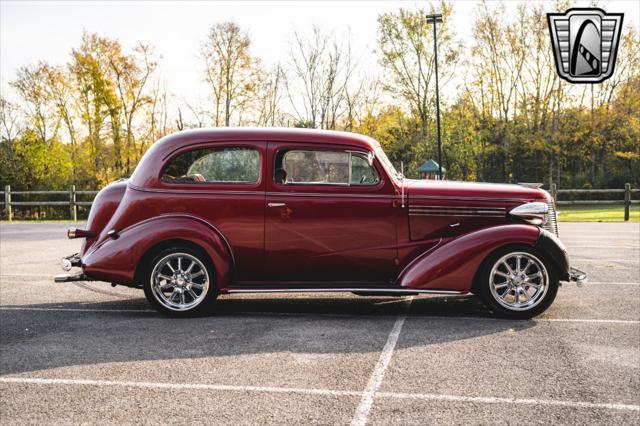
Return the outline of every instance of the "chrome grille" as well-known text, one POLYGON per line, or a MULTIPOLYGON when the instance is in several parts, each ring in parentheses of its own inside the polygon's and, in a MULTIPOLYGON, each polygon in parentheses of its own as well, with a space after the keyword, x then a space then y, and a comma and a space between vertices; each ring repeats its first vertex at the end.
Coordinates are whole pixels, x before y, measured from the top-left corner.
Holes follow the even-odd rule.
POLYGON ((557 214, 554 201, 550 200, 547 204, 548 204, 548 218, 546 222, 543 226, 543 228, 557 236, 558 236, 557 214))

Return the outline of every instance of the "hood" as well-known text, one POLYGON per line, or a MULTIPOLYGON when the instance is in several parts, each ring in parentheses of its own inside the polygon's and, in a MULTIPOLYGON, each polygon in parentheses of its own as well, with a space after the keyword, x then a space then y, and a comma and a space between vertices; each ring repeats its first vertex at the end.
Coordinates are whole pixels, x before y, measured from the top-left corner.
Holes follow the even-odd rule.
POLYGON ((414 198, 434 198, 470 200, 471 199, 493 201, 512 201, 527 202, 535 200, 550 200, 551 198, 548 192, 538 188, 514 184, 504 184, 482 183, 447 181, 421 180, 405 179, 404 183, 409 199, 414 198))

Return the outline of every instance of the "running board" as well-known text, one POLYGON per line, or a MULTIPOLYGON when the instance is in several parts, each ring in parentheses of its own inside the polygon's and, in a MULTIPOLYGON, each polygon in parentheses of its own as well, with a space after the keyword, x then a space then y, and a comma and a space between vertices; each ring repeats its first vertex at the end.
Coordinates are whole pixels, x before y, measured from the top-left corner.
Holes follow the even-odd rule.
POLYGON ((430 294, 453 294, 457 295, 468 294, 468 292, 445 290, 415 289, 380 288, 302 288, 296 289, 292 288, 278 289, 242 288, 228 288, 225 293, 313 293, 336 292, 367 293, 379 293, 383 294, 387 293, 402 294, 406 294, 408 295, 421 293, 430 294))

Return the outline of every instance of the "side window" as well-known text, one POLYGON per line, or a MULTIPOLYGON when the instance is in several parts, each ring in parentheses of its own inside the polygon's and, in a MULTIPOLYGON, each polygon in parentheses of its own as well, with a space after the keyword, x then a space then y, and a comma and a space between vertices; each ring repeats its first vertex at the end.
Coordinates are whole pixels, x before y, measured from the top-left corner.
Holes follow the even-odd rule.
POLYGON ((380 178, 378 173, 374 167, 369 162, 368 158, 361 154, 354 153, 351 157, 351 185, 374 185, 380 183, 380 178))
POLYGON ((257 183, 260 176, 260 154, 256 149, 245 147, 223 147, 221 148, 214 148, 195 150, 184 153, 175 158, 168 164, 163 173, 162 178, 163 182, 180 183, 257 183))
POLYGON ((377 172, 364 154, 342 151, 302 150, 292 150, 277 154, 274 180, 278 183, 283 184, 343 185, 373 185, 379 183, 380 179, 377 172))

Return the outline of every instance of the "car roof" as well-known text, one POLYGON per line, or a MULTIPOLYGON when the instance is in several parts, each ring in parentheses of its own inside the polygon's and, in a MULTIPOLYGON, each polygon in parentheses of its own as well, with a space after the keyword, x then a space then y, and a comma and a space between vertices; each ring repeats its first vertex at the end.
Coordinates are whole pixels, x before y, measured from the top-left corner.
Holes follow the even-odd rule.
POLYGON ((178 147, 186 142, 207 141, 211 142, 220 141, 280 141, 308 143, 325 143, 355 145, 373 149, 379 145, 375 140, 366 136, 354 133, 340 131, 298 128, 258 127, 253 128, 241 127, 224 127, 220 128, 203 128, 187 130, 171 134, 156 142, 165 145, 172 145, 178 147))
POLYGON ((315 143, 321 144, 342 145, 358 148, 369 151, 379 147, 379 143, 373 139, 361 134, 338 131, 298 128, 267 128, 223 127, 221 128, 203 128, 180 131, 166 136, 154 143, 143 157, 131 178, 130 182, 142 186, 150 184, 159 167, 168 157, 181 148, 188 146, 194 146, 202 143, 256 141, 315 143))

